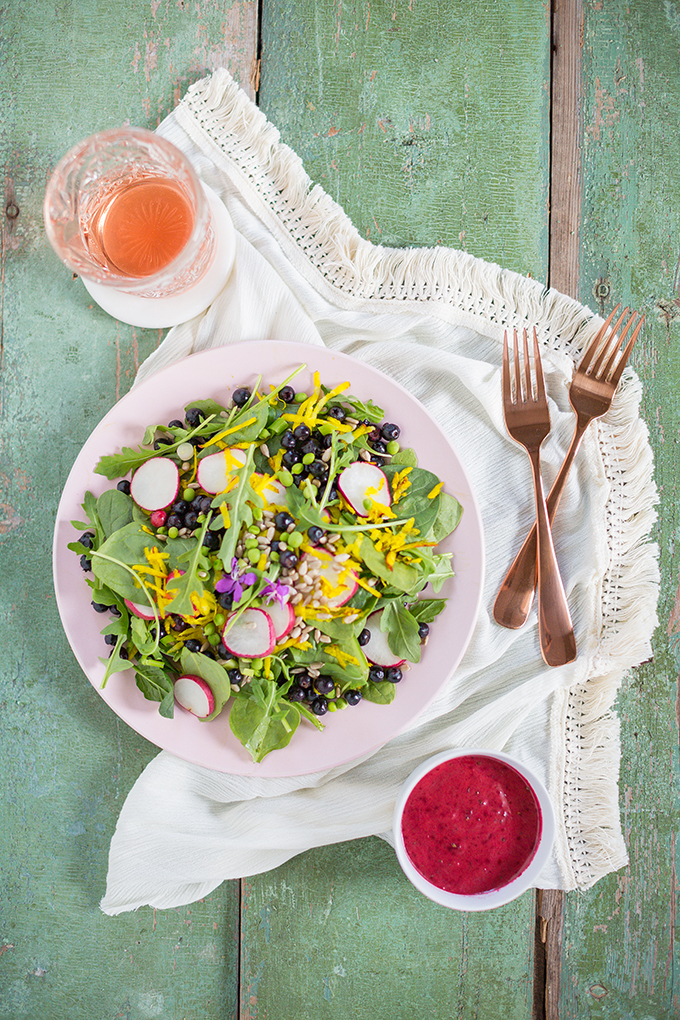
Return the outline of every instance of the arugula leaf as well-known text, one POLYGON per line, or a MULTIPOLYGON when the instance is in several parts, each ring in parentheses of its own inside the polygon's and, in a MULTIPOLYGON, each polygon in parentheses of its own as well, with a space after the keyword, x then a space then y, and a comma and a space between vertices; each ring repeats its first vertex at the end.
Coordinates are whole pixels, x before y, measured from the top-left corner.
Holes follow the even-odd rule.
POLYGON ((229 718, 229 723, 231 731, 249 752, 255 762, 260 762, 271 751, 287 746, 300 722, 300 716, 291 703, 281 699, 281 690, 273 680, 267 680, 262 677, 253 677, 250 683, 244 687, 234 699, 229 718))
POLYGON ((132 640, 135 646, 142 655, 146 655, 155 652, 157 645, 155 634, 152 637, 148 622, 133 614, 130 619, 130 631, 132 640))
POLYGON ((199 576, 200 562, 204 554, 202 543, 211 519, 211 514, 208 514, 198 534, 192 541, 193 549, 189 547, 186 551, 177 556, 177 563, 182 565, 183 573, 175 576, 166 582, 166 590, 178 592, 166 607, 166 611, 182 616, 191 616, 194 611, 191 595, 195 592, 200 596, 204 593, 205 586, 203 579, 199 576))
POLYGON ((246 406, 234 416, 230 426, 230 435, 224 439, 231 445, 256 441, 267 424, 271 404, 266 398, 251 407, 246 406))
MULTIPOLYGON (((263 500, 254 491, 250 481, 252 470, 254 447, 251 446, 247 451, 246 460, 243 466, 237 470, 238 480, 237 487, 228 494, 228 501, 230 525, 225 531, 220 548, 219 554, 226 572, 230 572, 237 543, 243 526, 249 526, 253 522, 252 510, 247 501, 259 507, 263 506, 263 500)), ((223 493, 213 499, 213 506, 218 506, 226 500, 223 493)))
POLYGON ((97 515, 106 538, 109 538, 112 534, 132 521, 134 502, 128 494, 115 488, 104 491, 97 500, 96 507, 97 515))
POLYGON ((166 456, 175 452, 178 446, 182 443, 197 435, 204 435, 215 428, 212 416, 203 421, 195 428, 188 432, 182 432, 175 442, 164 447, 162 455, 156 449, 139 446, 136 451, 130 447, 123 447, 120 453, 103 456, 95 468, 95 472, 103 475, 110 480, 124 476, 135 470, 149 459, 160 456, 166 456))
POLYGON ((421 657, 421 645, 418 630, 418 624, 413 616, 398 599, 387 603, 382 612, 380 620, 380 630, 387 633, 387 639, 390 650, 399 658, 406 659, 414 663, 419 662, 421 657))
POLYGON ((310 502, 304 495, 299 488, 294 485, 288 488, 286 495, 286 500, 288 508, 293 516, 306 527, 316 526, 327 528, 327 523, 323 518, 319 509, 310 502))
POLYGON ((166 718, 174 718, 174 687, 172 679, 159 667, 146 664, 137 664, 135 671, 135 680, 138 688, 147 700, 160 702, 159 713, 166 718))
POLYGON ((109 658, 99 657, 99 661, 105 664, 106 668, 100 689, 104 689, 110 676, 116 672, 122 672, 128 670, 131 666, 129 659, 123 659, 120 655, 120 651, 126 639, 126 634, 120 634, 109 658))
POLYGON ((410 605, 409 610, 414 619, 419 622, 430 623, 442 612, 446 605, 447 599, 422 599, 410 605))
POLYGON ((374 424, 378 424, 384 420, 384 410, 370 400, 366 403, 352 396, 342 394, 338 399, 337 402, 351 407, 354 413, 353 416, 360 421, 367 419, 374 424))

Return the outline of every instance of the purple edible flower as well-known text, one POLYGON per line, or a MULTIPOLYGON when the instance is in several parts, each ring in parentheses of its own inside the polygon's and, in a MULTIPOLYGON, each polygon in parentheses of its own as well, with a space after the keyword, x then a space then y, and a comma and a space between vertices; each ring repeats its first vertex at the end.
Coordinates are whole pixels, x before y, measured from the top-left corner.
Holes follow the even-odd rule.
POLYGON ((269 582, 261 592, 262 597, 267 603, 271 604, 276 599, 281 607, 284 606, 288 598, 293 591, 293 588, 279 581, 269 582))
POLYGON ((221 578, 215 585, 215 590, 221 594, 226 592, 232 594, 234 603, 240 602, 243 594, 243 589, 256 583, 258 576, 253 572, 248 572, 240 574, 238 570, 238 561, 235 556, 232 560, 231 570, 230 573, 221 578))

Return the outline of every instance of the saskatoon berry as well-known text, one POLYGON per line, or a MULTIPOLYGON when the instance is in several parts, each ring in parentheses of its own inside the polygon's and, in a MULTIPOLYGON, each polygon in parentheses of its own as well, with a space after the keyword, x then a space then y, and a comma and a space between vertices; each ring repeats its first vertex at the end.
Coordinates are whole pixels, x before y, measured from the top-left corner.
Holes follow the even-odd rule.
POLYGON ((347 413, 343 407, 338 405, 334 405, 329 408, 328 415, 330 417, 332 417, 341 422, 343 422, 347 416, 347 413))
POLYGON ((300 423, 293 431, 296 441, 300 444, 305 443, 311 436, 311 429, 306 425, 300 423))
POLYGON ((293 434, 292 430, 288 429, 281 436, 281 446, 285 449, 294 449, 296 445, 296 440, 293 434))
POLYGON ((418 632, 421 642, 427 638, 429 634, 429 627, 427 623, 421 622, 418 628, 418 632))
POLYGON ((287 468, 291 467, 296 463, 300 462, 301 458, 300 454, 295 450, 287 448, 282 457, 282 465, 287 468))
POLYGON ((286 531, 290 525, 295 523, 291 515, 285 511, 279 511, 274 518, 274 524, 279 531, 286 531))
POLYGON ((328 703, 326 698, 322 696, 318 696, 311 704, 312 711, 318 716, 324 715, 328 710, 328 703))
POLYGON ((131 487, 129 480, 123 479, 117 483, 116 488, 120 491, 128 495, 130 494, 131 487))
POLYGON ((286 385, 279 391, 279 395, 280 399, 287 403, 293 402, 295 398, 295 391, 292 386, 286 385))
POLYGON ((398 439, 401 433, 399 426, 391 423, 385 423, 381 429, 382 438, 387 442, 393 441, 398 439))
POLYGON ((327 434, 319 437, 319 443, 321 448, 325 450, 331 448, 332 444, 332 433, 327 434))
POLYGON ((220 545, 220 538, 215 532, 207 531, 203 539, 203 546, 207 548, 210 551, 216 551, 220 545))
POLYGON ((186 410, 185 415, 185 419, 188 425, 193 428, 199 425, 204 418, 205 417, 203 413, 199 408, 191 407, 186 410))
POLYGON ((366 438, 368 443, 372 445, 373 444, 381 440, 381 431, 380 427, 374 427, 371 432, 367 434, 366 438))
POLYGON ((90 532, 86 532, 80 536, 79 541, 86 549, 91 549, 93 546, 94 534, 90 532))
POLYGON ((370 667, 368 675, 369 680, 376 683, 381 682, 385 680, 385 669, 381 666, 374 665, 370 667))
POLYGON ((235 669, 228 670, 228 675, 230 683, 238 685, 242 683, 244 678, 242 673, 238 669, 234 668, 235 669))
POLYGON ((334 681, 329 675, 320 675, 314 682, 314 686, 317 692, 322 695, 329 694, 334 688, 334 681))
POLYGON ((371 635, 369 628, 364 628, 360 633, 358 637, 358 641, 359 645, 363 647, 369 642, 371 635))
POLYGON ((289 701, 294 702, 302 702, 306 700, 306 694, 304 689, 299 686, 295 685, 289 689, 287 697, 289 701))
POLYGON ((305 689, 305 695, 306 699, 310 704, 316 700, 318 696, 316 691, 313 685, 305 689))
POLYGON ((168 423, 168 428, 184 428, 184 422, 178 419, 174 419, 168 423))
POLYGON ((279 560, 282 567, 291 570, 298 564, 298 556, 290 550, 285 550, 279 553, 279 560))
POLYGON ((312 525, 307 532, 309 540, 313 545, 317 545, 325 534, 324 530, 320 526, 312 525))
POLYGON ((251 391, 246 387, 240 387, 235 390, 232 395, 232 398, 235 405, 240 407, 245 405, 251 397, 251 391))
POLYGON ((403 677, 403 674, 401 669, 397 667, 388 667, 385 671, 385 679, 392 683, 397 683, 401 681, 403 677))
POLYGON ((185 647, 188 651, 193 653, 200 652, 201 646, 201 642, 196 639, 190 638, 185 643, 185 647))
POLYGON ((313 437, 311 437, 297 448, 302 455, 305 455, 311 453, 315 455, 318 451, 318 445, 316 441, 313 437))
POLYGON ((120 658, 126 661, 129 657, 128 651, 126 647, 125 646, 121 646, 118 653, 120 658))
POLYGON ((343 696, 348 705, 353 706, 358 704, 362 700, 362 696, 359 690, 351 689, 345 692, 344 692, 343 696))
POLYGON ((199 508, 201 513, 207 514, 211 510, 212 506, 212 497, 208 496, 200 497, 199 508))
POLYGON ((107 605, 99 603, 92 601, 91 604, 93 608, 97 613, 101 614, 107 611, 109 607, 107 605))

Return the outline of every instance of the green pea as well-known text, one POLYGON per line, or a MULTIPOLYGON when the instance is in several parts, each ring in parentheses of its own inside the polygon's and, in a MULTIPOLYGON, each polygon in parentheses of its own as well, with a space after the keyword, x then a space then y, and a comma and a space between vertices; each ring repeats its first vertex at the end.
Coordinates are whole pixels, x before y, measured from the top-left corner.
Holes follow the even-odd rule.
POLYGON ((307 399, 307 394, 303 392, 299 392, 295 394, 294 402, 300 404, 307 399))
POLYGON ((300 532, 294 531, 287 535, 287 543, 290 548, 294 549, 299 547, 302 543, 303 539, 303 535, 300 532))
POLYGON ((333 712, 337 711, 337 706, 335 702, 336 701, 329 701, 328 704, 328 710, 329 712, 333 712))
POLYGON ((206 636, 211 635, 215 633, 215 626, 214 622, 208 622, 203 626, 203 631, 206 636))
POLYGON ((187 488, 183 490, 182 496, 183 500, 187 502, 192 502, 195 496, 195 492, 193 488, 187 488))
POLYGON ((372 505, 372 503, 370 499, 367 498, 363 500, 363 505, 366 510, 370 510, 372 505))
POLYGON ((291 473, 286 469, 281 469, 278 474, 278 478, 282 485, 287 488, 293 484, 293 479, 291 473))
POLYGON ((256 565, 259 561, 261 553, 259 548, 251 548, 247 550, 247 557, 252 565, 256 565))
POLYGON ((293 475, 297 475, 301 474, 304 469, 304 465, 298 462, 292 466, 291 470, 293 475))
POLYGON ((275 551, 274 551, 270 553, 270 557, 269 557, 272 562, 279 562, 279 553, 275 551))
POLYGON ((336 707, 339 711, 348 707, 348 703, 343 699, 345 698, 339 697, 335 702, 336 707))
POLYGON ((207 636, 208 643, 214 647, 221 643, 221 639, 220 634, 214 633, 207 636))
POLYGON ((400 445, 397 440, 393 440, 388 443, 386 449, 389 454, 392 455, 396 454, 400 449, 400 445))
POLYGON ((263 666, 263 662, 262 658, 258 658, 251 660, 251 667, 254 672, 259 672, 263 666))
POLYGON ((253 519, 257 521, 261 521, 263 516, 263 512, 261 508, 254 506, 252 509, 252 513, 253 519))
POLYGON ((259 535, 260 531, 260 529, 257 525, 253 524, 248 527, 248 532, 251 534, 255 535, 259 535))
POLYGON ((175 527, 170 527, 168 530, 168 537, 173 539, 178 537, 178 529, 175 527))
POLYGON ((168 532, 168 528, 164 526, 163 526, 156 529, 158 535, 159 534, 167 534, 168 532))
POLYGON ((223 627, 226 621, 226 616, 222 613, 216 613, 214 617, 214 623, 217 628, 223 627))

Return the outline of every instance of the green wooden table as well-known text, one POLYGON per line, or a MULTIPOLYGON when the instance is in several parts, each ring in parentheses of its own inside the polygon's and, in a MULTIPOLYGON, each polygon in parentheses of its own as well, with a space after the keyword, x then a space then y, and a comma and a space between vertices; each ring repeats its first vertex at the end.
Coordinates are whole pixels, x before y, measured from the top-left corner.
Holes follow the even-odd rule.
POLYGON ((677 676, 680 662, 680 599, 677 595, 680 384, 680 3, 665 0, 521 0, 262 0, 79 0, 36 0, 4 5, 0 24, 3 102, 1 136, 5 188, 0 281, 2 420, 0 527, 2 622, 2 931, 0 935, 0 1017, 40 1020, 247 1020, 519 1018, 662 1018, 680 1015, 680 974, 675 955, 678 782, 677 676), (43 233, 41 206, 46 181, 59 156, 87 133, 128 122, 154 129, 191 83, 218 66, 227 66, 302 158, 310 175, 342 204, 364 236, 387 245, 451 245, 554 285, 604 313, 620 300, 647 312, 647 325, 632 362, 644 381, 643 407, 656 457, 662 585, 654 659, 629 675, 617 703, 623 730, 621 809, 631 864, 584 894, 531 894, 487 916, 458 914, 438 908, 410 889, 387 846, 374 838, 309 852, 268 874, 222 885, 211 897, 187 907, 107 918, 97 909, 104 887, 109 842, 125 795, 156 750, 115 718, 82 676, 61 630, 51 582, 50 541, 57 501, 72 462, 91 428, 131 385, 137 366, 160 342, 163 332, 126 327, 101 312, 55 258, 43 233))

